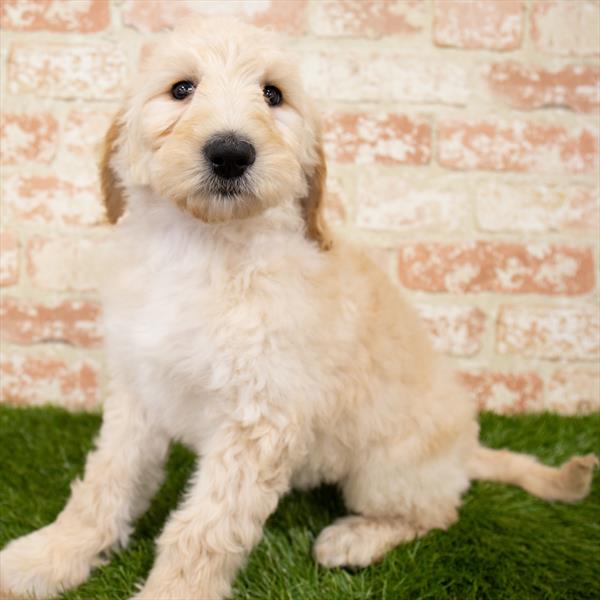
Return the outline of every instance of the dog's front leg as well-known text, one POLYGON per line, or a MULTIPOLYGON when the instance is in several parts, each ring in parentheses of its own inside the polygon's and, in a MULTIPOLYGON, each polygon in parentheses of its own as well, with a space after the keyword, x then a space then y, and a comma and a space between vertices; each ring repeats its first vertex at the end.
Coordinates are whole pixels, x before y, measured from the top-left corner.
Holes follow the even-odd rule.
POLYGON ((295 428, 289 425, 276 427, 270 423, 261 422, 250 426, 233 423, 227 425, 217 432, 199 467, 183 506, 176 511, 168 522, 157 543, 157 559, 146 583, 135 600, 214 600, 227 597, 236 572, 253 546, 260 540, 264 522, 275 509, 279 499, 289 488, 292 457, 298 451, 294 450, 295 428))
POLYGON ((50 598, 83 582, 88 576, 92 568, 100 562, 101 554, 126 543, 133 521, 144 511, 163 478, 163 466, 168 447, 168 438, 148 421, 139 403, 131 396, 114 394, 105 407, 103 423, 96 449, 88 455, 83 480, 75 482, 69 502, 53 523, 11 542, 0 553, 0 597, 50 598))

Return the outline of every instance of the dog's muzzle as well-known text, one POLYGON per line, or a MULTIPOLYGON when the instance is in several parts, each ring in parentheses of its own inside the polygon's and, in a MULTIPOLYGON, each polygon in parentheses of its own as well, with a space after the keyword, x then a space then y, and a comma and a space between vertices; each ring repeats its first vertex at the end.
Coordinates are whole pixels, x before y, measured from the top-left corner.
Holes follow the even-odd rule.
POLYGON ((255 161, 256 153, 253 145, 249 142, 242 139, 233 133, 220 134, 210 139, 205 145, 203 149, 203 154, 211 169, 213 174, 224 180, 233 180, 241 177, 246 171, 255 161))

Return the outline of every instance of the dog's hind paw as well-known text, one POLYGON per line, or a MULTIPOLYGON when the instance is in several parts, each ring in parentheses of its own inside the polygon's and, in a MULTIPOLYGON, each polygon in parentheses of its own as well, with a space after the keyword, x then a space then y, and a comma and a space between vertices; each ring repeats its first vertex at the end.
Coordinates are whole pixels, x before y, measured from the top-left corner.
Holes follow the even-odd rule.
POLYGON ((412 540, 416 536, 416 532, 405 524, 404 520, 392 518, 368 518, 360 516, 350 516, 340 519, 323 530, 316 540, 313 552, 316 561, 323 566, 331 568, 344 566, 358 568, 365 567, 381 559, 386 552, 400 543, 412 540))

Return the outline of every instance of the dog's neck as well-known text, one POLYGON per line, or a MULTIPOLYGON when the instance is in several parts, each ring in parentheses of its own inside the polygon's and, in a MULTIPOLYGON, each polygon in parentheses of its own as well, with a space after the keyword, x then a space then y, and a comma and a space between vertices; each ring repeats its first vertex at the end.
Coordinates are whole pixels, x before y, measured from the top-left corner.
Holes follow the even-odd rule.
POLYGON ((293 240, 302 240, 306 232, 299 202, 293 198, 286 199, 256 216, 243 219, 236 219, 222 223, 205 223, 184 211, 168 200, 158 196, 147 188, 139 186, 128 190, 128 207, 120 227, 134 234, 137 239, 155 239, 170 235, 179 235, 183 238, 188 237, 201 238, 210 243, 247 247, 256 244, 275 244, 279 241, 289 244, 293 240))

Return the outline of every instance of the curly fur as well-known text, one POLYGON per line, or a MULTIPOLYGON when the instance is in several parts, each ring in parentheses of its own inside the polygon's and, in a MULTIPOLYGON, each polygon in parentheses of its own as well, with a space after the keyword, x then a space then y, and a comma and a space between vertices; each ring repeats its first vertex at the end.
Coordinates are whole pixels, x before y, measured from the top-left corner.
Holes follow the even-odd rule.
POLYGON ((462 496, 472 479, 490 478, 522 486, 543 498, 575 502, 588 493, 595 456, 576 457, 558 470, 541 465, 530 457, 480 447, 475 409, 442 360, 434 354, 419 319, 382 272, 357 248, 328 234, 321 214, 325 172, 318 115, 303 90, 293 61, 270 34, 230 21, 194 21, 161 39, 135 81, 108 136, 102 169, 109 220, 116 222, 110 274, 105 286, 105 324, 112 387, 96 449, 89 455, 83 479, 74 484, 70 500, 54 523, 9 544, 0 555, 2 593, 46 599, 83 582, 105 552, 126 544, 132 525, 161 483, 169 440, 178 438, 202 456, 184 501, 171 516, 158 540, 155 565, 136 598, 151 600, 225 598, 244 559, 260 538, 264 522, 291 486, 310 487, 324 481, 339 483, 351 515, 323 530, 313 550, 319 564, 367 566, 396 545, 455 522, 462 496), (211 136, 223 130, 240 132, 256 146, 256 159, 240 197, 223 199, 210 191, 200 149, 211 136), (168 93, 173 83, 183 79, 198 83, 194 96, 175 102, 168 93), (286 99, 282 106, 268 107, 260 91, 265 84, 277 84, 286 99))

